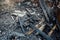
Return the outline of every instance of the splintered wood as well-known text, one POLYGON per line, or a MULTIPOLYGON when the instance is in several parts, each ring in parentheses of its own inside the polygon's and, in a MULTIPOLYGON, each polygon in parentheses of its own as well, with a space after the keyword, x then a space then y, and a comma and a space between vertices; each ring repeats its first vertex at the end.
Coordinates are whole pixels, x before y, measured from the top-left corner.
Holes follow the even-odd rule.
MULTIPOLYGON (((40 23, 34 26, 39 30, 43 31, 45 27, 45 24, 42 24, 44 21, 43 17, 42 20, 39 22, 40 23)), ((26 34, 31 35, 29 34, 33 33, 34 30, 33 29, 29 29, 31 30, 26 33, 26 34)))
POLYGON ((54 31, 55 30, 57 26, 55 24, 54 26, 50 31, 48 34, 50 37, 54 31))
POLYGON ((32 33, 33 33, 33 31, 35 30, 31 29, 27 32, 25 33, 29 35, 32 33))
POLYGON ((42 31, 44 30, 45 26, 45 24, 43 24, 44 20, 43 17, 42 19, 39 23, 39 25, 38 23, 35 27, 42 31))

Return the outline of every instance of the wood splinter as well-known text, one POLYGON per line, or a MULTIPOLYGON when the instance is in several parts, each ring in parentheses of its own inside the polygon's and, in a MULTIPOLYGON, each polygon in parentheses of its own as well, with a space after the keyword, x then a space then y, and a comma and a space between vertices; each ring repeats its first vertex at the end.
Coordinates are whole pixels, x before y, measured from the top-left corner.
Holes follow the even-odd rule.
POLYGON ((55 30, 57 26, 55 25, 50 31, 48 34, 50 37, 54 31, 55 30))

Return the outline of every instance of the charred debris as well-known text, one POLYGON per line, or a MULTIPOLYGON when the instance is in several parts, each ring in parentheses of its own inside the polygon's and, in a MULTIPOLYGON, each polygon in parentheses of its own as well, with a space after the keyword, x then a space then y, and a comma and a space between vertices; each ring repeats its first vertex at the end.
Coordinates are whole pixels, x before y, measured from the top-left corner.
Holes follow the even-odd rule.
MULTIPOLYGON (((8 6, 10 7, 5 8, 7 7, 4 5, 3 6, 0 4, 0 36, 0 40, 60 40, 60 31, 59 33, 60 29, 59 24, 57 20, 56 15, 54 13, 55 6, 56 8, 57 6, 54 4, 59 2, 59 0, 58 1, 50 0, 22 0, 24 1, 19 1, 15 2, 15 3, 14 7, 8 6)), ((59 4, 58 6, 59 9, 59 4)), ((0 2, 1 3, 3 2, 0 2)))

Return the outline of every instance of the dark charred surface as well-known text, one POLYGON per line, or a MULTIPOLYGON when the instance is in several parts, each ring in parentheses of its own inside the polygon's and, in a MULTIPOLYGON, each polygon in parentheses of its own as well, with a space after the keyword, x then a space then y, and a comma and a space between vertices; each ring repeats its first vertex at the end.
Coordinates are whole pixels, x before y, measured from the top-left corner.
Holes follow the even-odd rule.
MULTIPOLYGON (((51 13, 48 17, 50 20, 51 21, 47 22, 46 17, 44 13, 44 12, 40 6, 41 6, 39 2, 39 0, 32 0, 26 1, 28 0, 21 0, 23 1, 19 0, 10 0, 6 1, 6 0, 4 1, 7 2, 7 3, 3 5, 1 3, 0 6, 0 10, 1 8, 0 13, 0 40, 52 40, 50 39, 56 40, 60 40, 60 31, 59 27, 56 26, 55 30, 54 28, 55 26, 53 25, 56 25, 56 19, 53 20, 51 19, 55 18, 55 16, 56 15, 56 17, 59 23, 60 23, 60 8, 58 7, 57 7, 54 9, 52 10, 55 12, 52 12, 56 14, 55 15, 54 14, 53 17, 51 13), (53 31, 51 35, 47 34, 52 30, 53 31), (6 5, 8 7, 6 10, 6 5), (8 4, 9 2, 9 6, 8 4)), ((54 2, 50 2, 46 0, 45 2, 47 3, 48 7, 52 8, 54 4, 52 3, 54 2)), ((2 2, 3 4, 3 1, 2 2)))

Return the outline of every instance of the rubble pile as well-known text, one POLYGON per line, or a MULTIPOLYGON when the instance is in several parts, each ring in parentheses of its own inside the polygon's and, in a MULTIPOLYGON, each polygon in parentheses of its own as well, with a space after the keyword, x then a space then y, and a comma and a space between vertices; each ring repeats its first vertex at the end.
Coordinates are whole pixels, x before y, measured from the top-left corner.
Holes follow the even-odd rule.
MULTIPOLYGON (((55 38, 53 37, 51 32, 50 31, 52 27, 53 32, 56 28, 55 21, 55 19, 48 22, 46 18, 46 14, 45 16, 43 9, 39 6, 36 6, 39 4, 33 4, 32 2, 28 1, 26 2, 22 3, 24 2, 20 3, 17 3, 14 9, 12 10, 14 11, 10 11, 6 12, 8 11, 4 12, 1 12, 0 17, 0 40, 55 40, 57 39, 53 39, 55 38), (54 38, 51 38, 52 37, 54 38)), ((55 18, 54 15, 53 18, 55 18)), ((49 18, 49 17, 48 16, 48 18, 49 18)))

